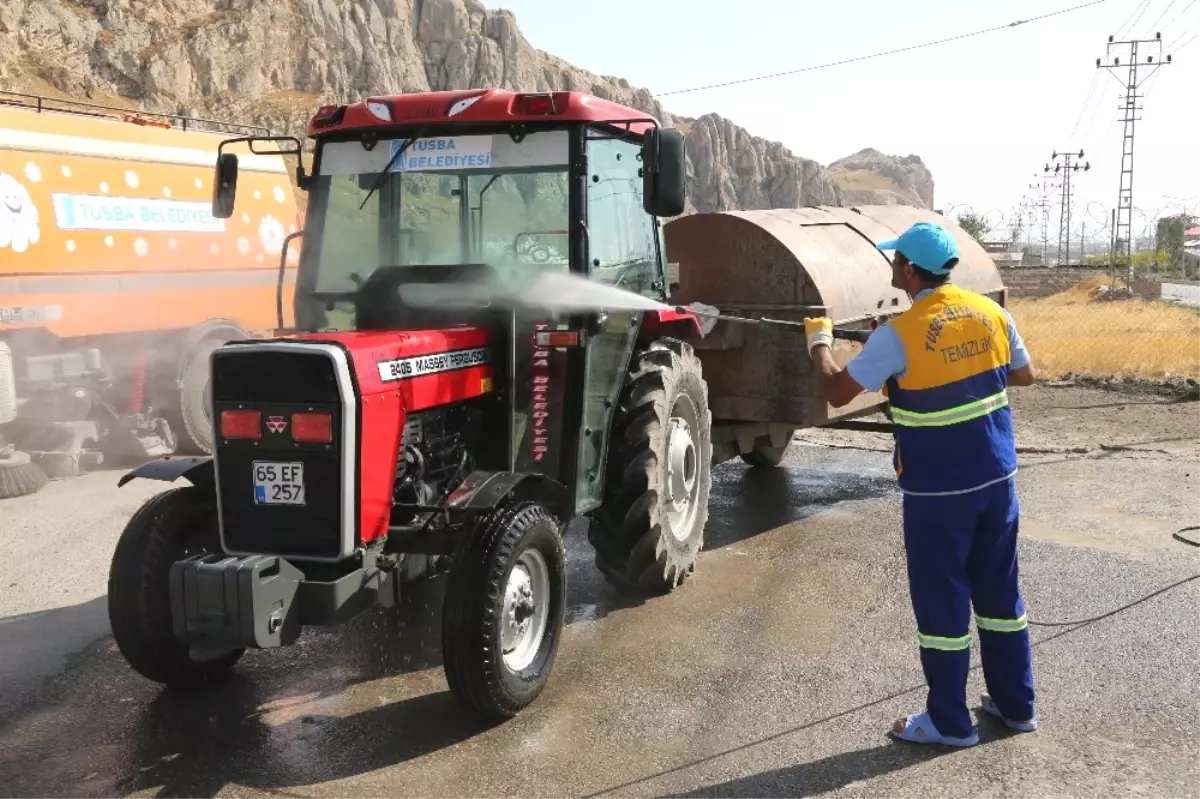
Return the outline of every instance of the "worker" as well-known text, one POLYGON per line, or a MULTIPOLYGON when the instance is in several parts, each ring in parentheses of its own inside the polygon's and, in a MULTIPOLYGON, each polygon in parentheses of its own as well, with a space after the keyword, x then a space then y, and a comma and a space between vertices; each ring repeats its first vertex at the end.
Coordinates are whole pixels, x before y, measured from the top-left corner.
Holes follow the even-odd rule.
POLYGON ((949 281, 960 255, 954 237, 942 226, 920 221, 897 238, 876 245, 880 251, 893 251, 892 285, 910 295, 912 307, 877 328, 843 370, 831 355, 833 322, 828 318, 805 319, 806 339, 822 393, 832 406, 842 407, 864 391, 885 391, 893 424, 895 445, 893 463, 902 497, 903 528, 910 596, 916 620, 920 657, 928 689, 925 711, 897 720, 890 733, 903 741, 971 746, 979 740, 966 703, 972 604, 987 691, 981 707, 1018 732, 1036 729, 1031 648, 1023 599, 1019 589, 1017 547, 1019 507, 1014 482, 1017 460, 1007 387, 1030 385, 1034 379, 1030 356, 1009 313, 990 299, 955 286, 949 281))

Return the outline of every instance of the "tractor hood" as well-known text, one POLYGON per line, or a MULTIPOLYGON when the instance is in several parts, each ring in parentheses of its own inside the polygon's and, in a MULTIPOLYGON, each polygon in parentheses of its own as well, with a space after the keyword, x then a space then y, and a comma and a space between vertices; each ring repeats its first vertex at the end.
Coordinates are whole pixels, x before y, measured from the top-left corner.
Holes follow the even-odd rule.
POLYGON ((283 337, 270 341, 335 345, 346 352, 352 365, 359 392, 365 402, 372 396, 397 394, 408 413, 481 395, 490 391, 492 386, 493 355, 489 331, 481 327, 464 327, 440 330, 391 332, 321 332, 283 337))

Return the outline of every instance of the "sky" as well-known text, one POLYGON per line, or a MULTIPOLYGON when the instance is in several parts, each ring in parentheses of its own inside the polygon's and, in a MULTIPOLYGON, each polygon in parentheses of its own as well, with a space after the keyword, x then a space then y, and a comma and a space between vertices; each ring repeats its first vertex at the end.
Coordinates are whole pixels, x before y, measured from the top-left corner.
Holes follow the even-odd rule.
MULTIPOLYGON (((669 111, 691 117, 714 111, 761 137, 781 141, 796 154, 827 164, 868 146, 895 155, 919 154, 934 175, 935 206, 952 215, 974 210, 998 227, 1006 226, 1023 200, 1040 198, 1040 177, 1053 152, 1082 151, 1091 170, 1073 173, 1072 235, 1108 240, 1109 215, 1118 198, 1123 136, 1120 106, 1126 69, 1118 76, 1095 67, 1097 57, 1110 61, 1107 37, 1153 39, 1157 29, 1172 60, 1145 81, 1136 130, 1133 225, 1135 236, 1161 213, 1200 212, 1200 37, 1200 3, 1195 0, 1113 0, 1012 28, 918 50, 783 77, 694 92, 670 92, 873 54, 998 26, 1082 4, 1089 0, 903 0, 510 0, 485 0, 486 7, 512 10, 524 35, 534 46, 596 73, 621 77, 655 92, 669 111)), ((1059 219, 1057 194, 1050 221, 1050 241, 1057 241, 1059 219)))

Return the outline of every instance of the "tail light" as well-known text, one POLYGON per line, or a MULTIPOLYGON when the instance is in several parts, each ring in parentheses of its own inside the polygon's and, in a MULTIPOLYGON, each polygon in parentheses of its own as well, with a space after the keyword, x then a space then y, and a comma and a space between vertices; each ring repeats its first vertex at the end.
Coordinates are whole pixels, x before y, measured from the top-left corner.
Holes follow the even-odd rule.
POLYGON ((325 412, 298 412, 292 414, 292 440, 299 443, 328 444, 332 442, 332 414, 325 412))
POLYGON ((539 347, 555 348, 566 347, 576 347, 581 346, 582 340, 579 331, 541 331, 535 333, 535 344, 539 347))
POLYGON ((319 108, 312 121, 313 125, 317 127, 326 127, 336 125, 342 121, 346 108, 345 106, 327 105, 319 108))
POLYGON ((223 410, 220 416, 220 433, 223 439, 256 440, 262 437, 261 420, 261 413, 256 410, 223 410))
POLYGON ((567 93, 556 94, 546 93, 544 94, 518 94, 514 99, 513 113, 519 115, 556 115, 565 112, 568 97, 567 93))

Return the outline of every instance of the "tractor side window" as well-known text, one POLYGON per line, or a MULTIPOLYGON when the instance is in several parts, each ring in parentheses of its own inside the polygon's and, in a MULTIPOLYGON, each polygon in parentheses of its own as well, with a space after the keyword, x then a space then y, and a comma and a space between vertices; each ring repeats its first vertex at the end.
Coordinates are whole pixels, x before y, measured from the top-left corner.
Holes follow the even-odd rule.
POLYGON ((640 144, 613 138, 588 140, 588 227, 590 277, 594 280, 648 296, 657 296, 656 284, 659 278, 654 226, 651 217, 643 210, 640 144))
POLYGON ((379 240, 379 218, 380 196, 377 192, 361 211, 359 207, 366 195, 366 190, 361 188, 357 175, 334 175, 320 178, 320 183, 325 183, 326 203, 320 245, 319 261, 320 269, 316 277, 315 290, 329 292, 350 290, 354 285, 350 278, 351 273, 365 276, 373 273, 380 263, 379 240))

